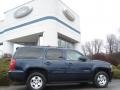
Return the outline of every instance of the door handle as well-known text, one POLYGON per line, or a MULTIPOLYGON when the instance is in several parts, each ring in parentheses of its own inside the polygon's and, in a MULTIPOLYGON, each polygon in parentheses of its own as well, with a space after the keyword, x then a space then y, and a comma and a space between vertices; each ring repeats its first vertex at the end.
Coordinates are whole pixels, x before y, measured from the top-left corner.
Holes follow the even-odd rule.
POLYGON ((67 69, 65 68, 59 68, 62 69, 67 69))
POLYGON ((72 65, 72 63, 69 63, 69 65, 72 65))
POLYGON ((52 63, 50 62, 45 62, 46 65, 50 65, 52 63))

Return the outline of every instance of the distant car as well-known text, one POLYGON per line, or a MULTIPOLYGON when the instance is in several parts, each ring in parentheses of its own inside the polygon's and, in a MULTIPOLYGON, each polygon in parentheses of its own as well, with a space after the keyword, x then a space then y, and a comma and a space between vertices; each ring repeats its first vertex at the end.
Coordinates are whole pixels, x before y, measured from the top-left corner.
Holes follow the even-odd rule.
POLYGON ((86 58, 79 52, 75 50, 62 48, 46 47, 39 47, 35 46, 37 47, 24 47, 18 48, 11 61, 9 69, 9 78, 14 81, 27 83, 26 84, 28 90, 41 90, 47 85, 45 84, 54 83, 71 83, 75 82, 79 83, 84 82, 91 82, 97 87, 102 88, 107 87, 112 78, 112 72, 111 68, 112 68, 111 64, 104 61, 94 60, 90 60, 86 58))

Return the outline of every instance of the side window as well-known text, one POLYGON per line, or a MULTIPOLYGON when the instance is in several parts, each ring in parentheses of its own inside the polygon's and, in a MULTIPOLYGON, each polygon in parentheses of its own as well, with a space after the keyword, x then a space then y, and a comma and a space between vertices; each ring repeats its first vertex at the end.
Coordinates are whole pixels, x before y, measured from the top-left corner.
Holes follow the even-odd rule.
POLYGON ((25 47, 18 49, 15 54, 14 57, 14 58, 23 59, 43 59, 44 57, 44 50, 39 48, 23 48, 25 47))
POLYGON ((62 60, 63 59, 63 55, 61 50, 52 49, 48 49, 46 56, 47 59, 50 60, 62 60))
POLYGON ((79 53, 75 51, 67 51, 67 60, 79 60, 79 59, 82 55, 79 53))

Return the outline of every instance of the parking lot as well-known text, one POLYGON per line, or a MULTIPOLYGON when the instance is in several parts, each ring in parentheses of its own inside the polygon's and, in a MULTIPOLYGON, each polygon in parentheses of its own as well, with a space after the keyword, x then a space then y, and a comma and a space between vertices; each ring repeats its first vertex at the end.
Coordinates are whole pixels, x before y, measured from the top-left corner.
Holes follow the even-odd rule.
MULTIPOLYGON (((82 86, 84 85, 73 84, 71 85, 59 85, 55 86, 57 85, 54 86, 52 85, 53 86, 49 85, 44 89, 47 90, 99 90, 97 88, 92 88, 94 87, 90 85, 86 85, 82 86)), ((109 84, 108 88, 101 88, 100 90, 120 90, 120 80, 114 80, 109 84)), ((12 86, 14 85, 7 87, 0 87, 0 90, 26 90, 25 87, 26 86, 12 86)))

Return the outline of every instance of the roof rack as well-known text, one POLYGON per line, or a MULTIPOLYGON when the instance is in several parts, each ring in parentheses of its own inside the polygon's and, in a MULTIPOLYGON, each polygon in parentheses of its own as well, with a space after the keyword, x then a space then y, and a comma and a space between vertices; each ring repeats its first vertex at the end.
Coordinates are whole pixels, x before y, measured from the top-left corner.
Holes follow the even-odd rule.
POLYGON ((40 47, 45 47, 56 48, 63 48, 65 47, 53 46, 37 46, 40 47))
MULTIPOLYGON (((25 46, 21 46, 24 47, 36 47, 49 48, 61 48, 68 49, 64 47, 52 46, 31 46, 27 45, 25 46)), ((17 49, 21 48, 19 47, 15 48, 17 49)))

